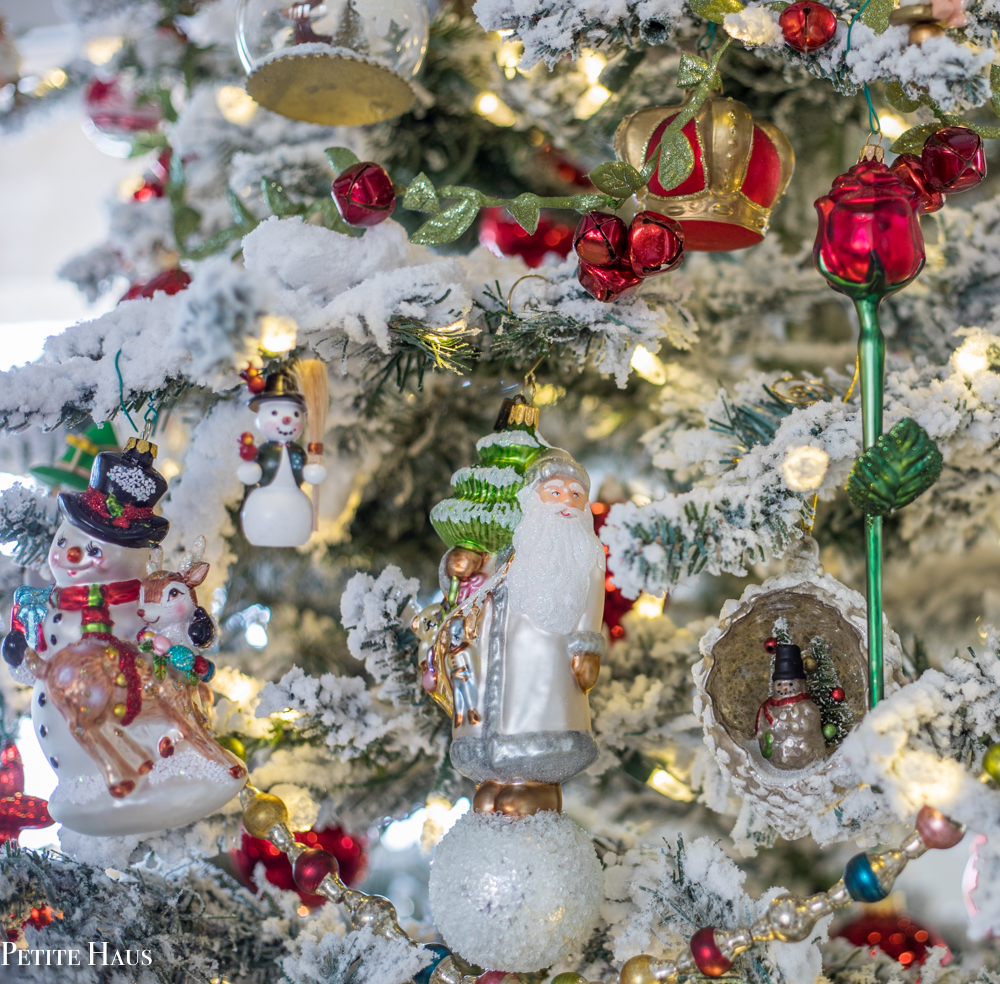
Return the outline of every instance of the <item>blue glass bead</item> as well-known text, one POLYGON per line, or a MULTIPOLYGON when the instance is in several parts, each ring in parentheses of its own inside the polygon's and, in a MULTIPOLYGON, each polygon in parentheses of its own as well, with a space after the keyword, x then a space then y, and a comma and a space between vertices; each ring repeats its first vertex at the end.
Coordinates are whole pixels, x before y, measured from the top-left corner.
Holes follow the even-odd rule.
POLYGON ((852 858, 847 864, 844 873, 844 883, 852 899, 859 902, 874 903, 886 898, 889 893, 882 885, 873 869, 866 853, 860 853, 852 858))
POLYGON ((430 978, 440 962, 450 955, 451 951, 445 946, 439 943, 431 943, 423 946, 423 951, 432 953, 432 958, 429 964, 413 975, 414 984, 429 984, 430 978))
POLYGON ((213 679, 216 671, 216 665, 210 660, 206 660, 208 667, 206 671, 201 678, 203 682, 208 683, 213 679))

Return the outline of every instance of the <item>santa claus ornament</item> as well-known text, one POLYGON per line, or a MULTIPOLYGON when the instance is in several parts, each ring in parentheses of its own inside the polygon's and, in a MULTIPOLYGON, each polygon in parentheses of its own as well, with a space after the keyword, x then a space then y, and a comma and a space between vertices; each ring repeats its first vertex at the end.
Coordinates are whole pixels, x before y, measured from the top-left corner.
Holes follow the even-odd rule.
MULTIPOLYGON (((725 251, 745 248, 763 241, 772 208, 787 188, 794 165, 794 153, 785 135, 771 123, 753 118, 747 106, 735 100, 710 96, 680 132, 689 144, 695 164, 689 176, 676 187, 665 190, 655 172, 638 197, 641 207, 676 220, 683 230, 683 246, 686 251, 725 251)), ((639 170, 656 152, 665 131, 678 112, 677 107, 651 107, 625 117, 615 135, 616 155, 639 170)))
POLYGON ((89 487, 83 493, 63 492, 58 498, 63 519, 47 556, 56 584, 46 588, 21 587, 16 591, 10 631, 3 641, 3 654, 17 682, 34 684, 30 710, 37 740, 60 781, 49 802, 51 818, 80 833, 100 836, 145 833, 189 823, 223 806, 247 780, 245 764, 213 741, 206 728, 204 682, 211 668, 197 650, 212 641, 200 623, 209 616, 198 606, 193 586, 202 580, 207 564, 158 577, 149 572, 150 548, 164 540, 169 524, 153 510, 168 484, 153 467, 157 446, 132 437, 121 454, 101 452, 96 457, 89 487), (162 643, 145 638, 151 623, 162 643))
MULTIPOLYGON (((591 765, 598 752, 591 730, 587 693, 596 683, 606 643, 600 631, 604 602, 605 554, 593 531, 588 474, 567 452, 542 445, 533 432, 538 410, 522 403, 511 405, 484 447, 516 448, 521 467, 491 478, 513 502, 503 513, 506 535, 484 544, 473 503, 462 513, 472 524, 463 551, 485 546, 479 562, 448 563, 456 546, 446 556, 447 589, 441 612, 417 627, 431 637, 437 681, 447 680, 453 714, 451 756, 454 768, 478 784, 472 811, 460 819, 439 844, 430 882, 430 899, 436 923, 446 942, 466 959, 490 969, 520 972, 540 970, 567 955, 590 933, 598 916, 600 867, 588 837, 561 813, 561 784, 591 765)), ((461 535, 456 507, 450 507, 449 538, 457 543, 461 535)), ((474 478, 457 473, 455 485, 474 478)))
POLYGON ((309 453, 314 459, 308 461, 306 450, 298 442, 306 423, 307 400, 300 389, 297 376, 286 369, 267 375, 263 390, 252 386, 249 407, 257 413, 256 426, 266 440, 259 446, 254 445, 252 435, 244 434, 240 439, 239 453, 244 462, 237 470, 238 477, 249 489, 240 514, 244 536, 253 546, 272 547, 292 547, 304 545, 309 539, 314 527, 314 508, 309 496, 300 488, 304 481, 316 486, 326 478, 327 470, 321 462, 322 442, 309 442, 309 453))

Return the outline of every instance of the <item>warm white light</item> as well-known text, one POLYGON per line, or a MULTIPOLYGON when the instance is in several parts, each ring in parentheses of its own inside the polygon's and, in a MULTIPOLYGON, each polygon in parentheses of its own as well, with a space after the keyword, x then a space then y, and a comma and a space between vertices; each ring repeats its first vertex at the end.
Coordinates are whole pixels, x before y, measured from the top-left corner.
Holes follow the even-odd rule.
POLYGON ((296 910, 296 914, 301 918, 305 918, 309 915, 310 911, 309 907, 304 905, 300 905, 296 910))
POLYGON ((824 449, 812 446, 793 446, 788 448, 781 470, 786 483, 793 491, 803 492, 816 490, 822 483, 829 465, 829 455, 824 449))
POLYGON ((103 65, 109 62, 114 55, 121 49, 123 42, 122 37, 110 36, 93 38, 86 42, 85 50, 88 60, 95 65, 103 65))
POLYGON ((955 353, 955 364, 957 369, 965 375, 970 376, 989 368, 989 361, 984 353, 967 348, 964 346, 955 353))
POLYGON ((600 75, 607 63, 605 58, 601 54, 594 52, 585 52, 580 59, 580 67, 590 84, 595 85, 598 81, 600 75))
POLYGON ((286 316, 270 314, 261 317, 261 326, 260 347, 264 352, 275 355, 289 351, 295 346, 297 335, 297 324, 293 318, 286 316))
MULTIPOLYGON (((253 623, 245 629, 245 640, 250 647, 257 649, 262 649, 266 647, 268 643, 268 637, 265 627, 259 623, 253 623)), ((234 696, 231 698, 238 702, 242 699, 234 696)))
POLYGON ((503 42, 497 52, 496 59, 498 64, 504 71, 506 78, 513 79, 517 72, 517 67, 523 52, 523 44, 520 42, 503 42))
POLYGON ((58 88, 65 84, 67 77, 66 73, 61 69, 56 68, 49 72, 44 78, 46 85, 54 88, 58 88))
POLYGON ((467 327, 467 321, 463 318, 448 325, 439 327, 434 331, 439 334, 450 334, 464 331, 467 327))
POLYGON ((643 592, 636 601, 633 606, 633 610, 640 616, 644 618, 656 618, 662 615, 665 598, 643 592))
POLYGON ((900 136, 908 127, 905 121, 900 117, 894 114, 888 113, 879 116, 879 124, 881 132, 887 139, 894 140, 900 136))
POLYGON ((246 92, 241 86, 221 86, 216 93, 216 104, 224 118, 229 122, 238 125, 247 125, 253 118, 258 108, 257 104, 246 92))
POLYGON ((587 119, 592 116, 611 95, 610 91, 603 86, 594 84, 590 86, 578 100, 574 109, 574 116, 579 119, 587 119))
POLYGON ((126 202, 131 201, 134 195, 144 184, 144 179, 141 174, 136 173, 126 177, 119 182, 117 189, 117 196, 119 201, 126 202))
POLYGON ((692 790, 665 770, 659 769, 653 772, 647 780, 647 784, 666 797, 682 802, 691 802, 696 797, 692 790))
POLYGON ((508 37, 514 33, 514 29, 505 29, 497 31, 497 34, 502 38, 508 37))
POLYGON ((477 112, 496 125, 506 127, 514 124, 516 117, 512 109, 500 100, 496 94, 491 92, 483 92, 477 98, 474 105, 477 112))
POLYGON ((648 381, 657 385, 663 385, 667 379, 667 373, 665 365, 657 355, 651 352, 643 346, 638 345, 633 353, 630 364, 637 374, 648 381))

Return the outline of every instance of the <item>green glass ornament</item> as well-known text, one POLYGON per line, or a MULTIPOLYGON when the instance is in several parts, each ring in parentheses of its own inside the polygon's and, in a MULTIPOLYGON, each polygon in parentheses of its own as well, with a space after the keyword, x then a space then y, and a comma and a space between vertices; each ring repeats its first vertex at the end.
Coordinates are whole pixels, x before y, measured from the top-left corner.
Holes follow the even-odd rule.
POLYGON ((822 727, 822 732, 825 739, 830 740, 836 737, 838 732, 838 727, 830 722, 822 727))
POLYGON ((994 743, 987 751, 983 760, 983 768, 994 781, 1000 783, 1000 743, 994 743))

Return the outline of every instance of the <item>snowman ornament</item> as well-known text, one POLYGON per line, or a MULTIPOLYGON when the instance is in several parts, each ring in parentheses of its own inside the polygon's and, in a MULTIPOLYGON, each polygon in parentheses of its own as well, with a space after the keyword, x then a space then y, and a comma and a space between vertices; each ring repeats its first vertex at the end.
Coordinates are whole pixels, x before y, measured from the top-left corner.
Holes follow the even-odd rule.
MULTIPOLYGON (((137 612, 151 547, 162 542, 170 526, 167 520, 154 514, 153 507, 167 489, 167 481, 152 467, 157 446, 132 437, 122 453, 100 453, 96 457, 88 489, 81 493, 62 492, 58 500, 62 518, 47 557, 55 583, 43 588, 24 586, 16 589, 10 631, 3 640, 2 653, 15 681, 33 686, 31 714, 35 736, 60 782, 48 802, 51 816, 66 827, 83 834, 106 836, 146 833, 192 822, 228 803, 246 781, 245 767, 236 760, 216 763, 203 753, 183 746, 172 757, 153 756, 137 781, 113 793, 89 735, 74 729, 59 708, 58 692, 70 687, 84 665, 62 655, 81 645, 130 652, 138 633, 147 626, 137 612), (51 673, 59 656, 64 678, 51 673)), ((112 732, 118 741, 156 747, 164 723, 148 713, 112 732)), ((94 682, 104 688, 101 677, 93 675, 94 682)))
POLYGON ((306 452, 297 441, 304 429, 306 404, 293 374, 285 370, 267 375, 264 391, 252 397, 248 406, 257 413, 256 425, 266 441, 256 448, 247 434, 241 437, 241 453, 245 461, 236 472, 241 482, 250 487, 241 512, 241 523, 244 535, 251 545, 266 547, 294 547, 303 545, 309 540, 313 526, 313 508, 310 499, 300 487, 303 481, 315 486, 325 480, 328 470, 320 463, 306 463, 306 452))

